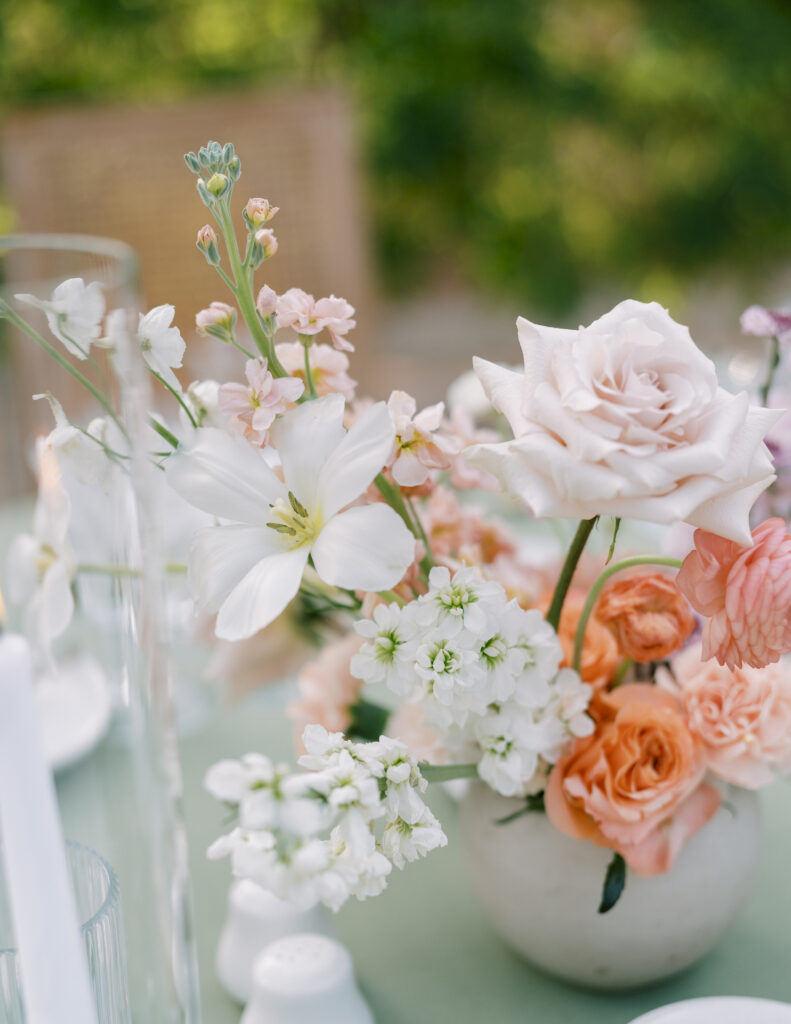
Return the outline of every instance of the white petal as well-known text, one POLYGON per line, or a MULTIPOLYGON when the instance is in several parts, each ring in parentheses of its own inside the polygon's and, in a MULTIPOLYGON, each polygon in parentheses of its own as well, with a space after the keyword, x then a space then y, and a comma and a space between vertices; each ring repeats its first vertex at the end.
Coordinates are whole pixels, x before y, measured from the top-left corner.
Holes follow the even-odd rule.
POLYGON ((310 509, 314 508, 317 483, 320 471, 332 452, 345 436, 343 421, 345 403, 342 395, 333 394, 307 402, 279 418, 274 424, 270 433, 270 442, 279 453, 288 490, 292 491, 301 503, 310 509))
POLYGON ((328 584, 350 589, 377 590, 389 589, 399 582, 414 558, 415 546, 414 538, 401 519, 390 507, 383 504, 376 504, 349 509, 333 517, 324 527, 314 545, 312 553, 315 567, 320 577, 328 584))
POLYGON ((506 417, 516 437, 527 431, 528 425, 522 411, 524 384, 524 375, 520 372, 510 370, 475 356, 473 362, 474 370, 482 385, 492 405, 506 417))
POLYGON ((15 537, 9 548, 6 564, 6 580, 5 584, 9 600, 15 604, 27 602, 35 591, 37 584, 36 559, 39 552, 39 543, 31 534, 20 534, 15 537))
POLYGON ((267 557, 254 566, 236 587, 231 592, 220 609, 217 619, 215 632, 219 638, 227 640, 240 640, 251 636, 271 623, 286 607, 298 591, 310 551, 309 546, 304 546, 267 557))
POLYGON ((189 557, 189 572, 192 588, 200 605, 214 611, 256 563, 268 556, 282 551, 284 546, 279 534, 267 527, 251 526, 218 526, 201 530, 195 535, 189 557))
POLYGON ((327 519, 361 495, 383 467, 393 445, 395 430, 389 410, 384 402, 379 402, 363 413, 329 456, 321 469, 316 490, 316 500, 323 514, 327 519))
POLYGON ((74 608, 74 604, 68 572, 64 564, 60 561, 53 564, 44 575, 41 587, 30 606, 31 615, 37 620, 34 629, 38 636, 39 641, 43 643, 62 634, 70 623, 74 608))
POLYGON ((285 488, 259 451, 253 449, 243 437, 230 435, 218 429, 203 428, 197 432, 194 444, 184 450, 180 449, 166 461, 167 479, 177 492, 191 504, 212 515, 238 522, 264 526, 270 518, 270 505, 280 498, 286 499, 285 488))

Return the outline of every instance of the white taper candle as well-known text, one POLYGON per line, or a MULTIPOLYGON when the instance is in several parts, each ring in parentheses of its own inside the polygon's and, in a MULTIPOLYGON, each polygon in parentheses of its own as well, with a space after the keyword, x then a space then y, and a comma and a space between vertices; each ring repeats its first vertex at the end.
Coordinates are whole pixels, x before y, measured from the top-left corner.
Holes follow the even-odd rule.
POLYGON ((36 715, 30 648, 24 637, 0 634, 0 822, 6 878, 19 956, 27 1024, 96 1024, 97 1018, 79 924, 51 771, 45 758, 36 715))

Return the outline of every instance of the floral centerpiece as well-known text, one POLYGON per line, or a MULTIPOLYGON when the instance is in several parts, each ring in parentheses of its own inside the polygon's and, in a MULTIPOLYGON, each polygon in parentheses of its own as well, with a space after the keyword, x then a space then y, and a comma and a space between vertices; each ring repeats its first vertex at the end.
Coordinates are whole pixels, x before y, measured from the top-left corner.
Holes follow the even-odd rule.
MULTIPOLYGON (((355 310, 345 299, 254 286, 254 274, 279 248, 271 223, 278 209, 262 198, 250 198, 241 211, 239 244, 232 196, 242 168, 232 146, 212 143, 185 159, 214 223, 199 229, 196 245, 230 294, 197 313, 197 330, 240 352, 238 380, 182 384, 176 373, 186 348, 168 305, 149 311, 134 326, 143 360, 175 406, 175 416, 151 412, 152 453, 187 525, 189 581, 197 608, 213 616, 216 637, 243 642, 287 615, 309 622, 322 638, 322 651, 302 672, 290 715, 299 724, 299 769, 274 763, 263 753, 213 765, 205 779, 210 793, 236 811, 237 826, 213 843, 209 855, 231 857, 233 872, 305 907, 321 900, 332 908, 381 893, 391 872, 447 844, 442 825, 424 799, 429 782, 473 777, 514 803, 506 821, 539 814, 560 834, 610 851, 603 891, 591 892, 584 913, 613 909, 631 872, 636 878, 672 873, 684 844, 709 824, 724 803, 723 783, 754 791, 791 767, 791 676, 780 658, 791 650, 791 540, 784 519, 771 515, 776 474, 767 441, 782 413, 768 406, 786 320, 765 310, 748 310, 744 330, 777 337, 760 403, 721 387, 713 364, 660 305, 627 300, 587 327, 566 331, 517 320, 524 368, 512 370, 478 358, 473 368, 491 406, 482 418, 457 405, 448 416, 442 403, 418 411, 414 398, 396 389, 385 402, 357 396, 349 373, 355 310), (468 503, 465 492, 502 490, 520 500, 526 519, 579 520, 564 559, 532 564, 521 552, 518 531, 468 503), (684 552, 616 555, 622 520, 690 527, 684 552), (593 532, 608 538, 600 555, 584 554, 593 532), (751 511, 758 500, 767 517, 751 527, 751 511)), ((51 398, 57 426, 39 446, 39 461, 55 460, 60 475, 46 474, 32 534, 18 538, 11 555, 12 596, 23 605, 31 634, 46 651, 72 614, 71 582, 87 567, 74 556, 68 520, 77 486, 105 487, 124 472, 124 439, 109 416, 78 427, 51 398)), ((50 332, 74 361, 85 360, 94 344, 113 350, 114 332, 125 329, 94 284, 65 281, 42 307, 50 332)), ((0 311, 48 349, 53 345, 8 307, 0 311)))

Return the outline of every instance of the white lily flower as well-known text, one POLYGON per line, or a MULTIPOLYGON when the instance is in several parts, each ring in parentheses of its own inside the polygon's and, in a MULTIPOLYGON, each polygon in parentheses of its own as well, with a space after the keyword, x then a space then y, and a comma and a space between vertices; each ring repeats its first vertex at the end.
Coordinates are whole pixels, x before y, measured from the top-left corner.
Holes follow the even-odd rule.
POLYGON ((71 507, 69 498, 62 485, 61 478, 54 452, 42 439, 37 446, 39 474, 39 492, 35 510, 32 534, 19 534, 12 543, 7 558, 7 590, 10 601, 24 606, 25 630, 36 649, 48 656, 51 640, 62 634, 70 623, 74 607, 71 584, 76 571, 76 562, 68 536, 71 507))
POLYGON ((190 553, 190 574, 199 604, 217 611, 216 636, 235 641, 249 637, 276 619, 296 594, 310 556, 319 577, 328 585, 357 590, 386 590, 397 584, 414 558, 414 539, 398 515, 384 503, 346 508, 363 493, 385 463, 394 435, 393 423, 384 402, 370 407, 346 433, 343 426, 344 401, 341 395, 328 395, 287 412, 272 426, 271 441, 280 455, 284 484, 263 456, 243 438, 212 429, 200 430, 191 446, 167 460, 169 482, 190 504, 235 525, 219 525, 197 533, 190 553))
POLYGON ((152 371, 157 374, 176 391, 181 392, 181 385, 173 372, 173 367, 181 367, 186 344, 177 327, 171 326, 176 311, 173 305, 165 304, 153 308, 145 314, 140 314, 138 328, 138 341, 144 359, 152 371))
POLYGON ((14 298, 44 311, 50 331, 59 339, 70 354, 80 359, 87 358, 90 345, 100 337, 102 320, 105 310, 105 298, 100 284, 96 281, 86 285, 82 278, 73 278, 64 281, 56 287, 49 302, 30 294, 17 294, 14 298))

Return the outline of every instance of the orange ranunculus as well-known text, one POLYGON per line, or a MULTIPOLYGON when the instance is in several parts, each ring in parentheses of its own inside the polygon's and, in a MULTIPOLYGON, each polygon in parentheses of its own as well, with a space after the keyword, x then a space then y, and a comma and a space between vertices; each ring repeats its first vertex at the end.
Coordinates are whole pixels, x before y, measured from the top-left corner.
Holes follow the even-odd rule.
POLYGON ((545 795, 546 810, 552 823, 566 834, 617 850, 637 874, 648 875, 669 871, 683 843, 709 820, 720 803, 718 792, 702 782, 705 764, 700 743, 688 728, 676 697, 647 684, 631 684, 620 687, 606 696, 609 713, 602 718, 591 736, 577 740, 569 754, 558 761, 552 769, 545 795))
MULTIPOLYGON (((612 634, 597 618, 597 611, 595 608, 587 625, 580 667, 581 679, 595 688, 603 687, 612 682, 622 659, 616 642, 612 634)), ((566 596, 563 607, 558 632, 558 636, 564 656, 562 666, 571 666, 573 661, 574 642, 578 623, 586 598, 585 593, 571 588, 566 596)), ((539 606, 544 613, 548 609, 551 599, 551 594, 547 594, 539 606)))
POLYGON ((679 649, 695 628, 695 621, 687 601, 671 578, 658 572, 649 572, 611 580, 604 588, 597 605, 596 616, 612 630, 623 656, 642 663, 663 659, 679 649))

